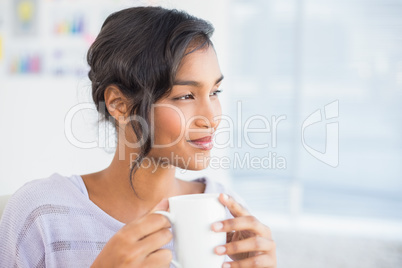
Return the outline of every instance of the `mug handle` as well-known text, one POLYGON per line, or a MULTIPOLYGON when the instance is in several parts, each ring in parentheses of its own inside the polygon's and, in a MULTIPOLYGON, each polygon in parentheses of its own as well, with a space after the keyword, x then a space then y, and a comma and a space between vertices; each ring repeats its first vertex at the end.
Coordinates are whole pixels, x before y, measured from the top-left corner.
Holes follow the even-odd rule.
MULTIPOLYGON (((155 213, 163 215, 168 218, 168 219, 172 226, 174 225, 174 219, 172 214, 168 212, 164 211, 155 211, 152 213, 155 213)), ((176 268, 182 268, 182 267, 176 260, 172 259, 171 262, 176 268)))

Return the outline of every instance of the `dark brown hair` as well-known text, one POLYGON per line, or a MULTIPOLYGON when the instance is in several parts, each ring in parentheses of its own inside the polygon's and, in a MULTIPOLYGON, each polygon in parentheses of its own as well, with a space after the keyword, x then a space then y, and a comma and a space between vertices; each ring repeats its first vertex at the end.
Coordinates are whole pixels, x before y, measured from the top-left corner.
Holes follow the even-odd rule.
MULTIPOLYGON (((96 39, 89 49, 87 56, 87 61, 90 67, 88 75, 92 83, 92 96, 97 109, 101 114, 101 121, 107 121, 116 126, 116 121, 105 108, 104 92, 109 85, 115 85, 130 102, 130 117, 135 115, 145 120, 149 128, 150 124, 150 115, 152 104, 169 94, 182 58, 187 54, 206 46, 212 45, 210 38, 214 30, 213 26, 208 22, 190 15, 186 12, 173 9, 167 9, 160 7, 133 7, 116 12, 110 15, 103 24, 100 32, 96 39)), ((133 175, 151 149, 150 129, 145 129, 136 121, 130 120, 133 129, 138 141, 142 138, 146 141, 141 147, 135 164, 131 164, 130 182, 135 194, 132 179, 133 175)))

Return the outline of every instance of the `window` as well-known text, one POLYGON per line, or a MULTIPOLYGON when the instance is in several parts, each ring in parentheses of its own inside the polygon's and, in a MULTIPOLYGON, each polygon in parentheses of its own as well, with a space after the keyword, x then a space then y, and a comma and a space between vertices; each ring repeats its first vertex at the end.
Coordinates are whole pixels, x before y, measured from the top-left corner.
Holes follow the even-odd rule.
MULTIPOLYGON (((243 145, 234 147, 229 151, 234 165, 237 157, 245 159, 247 154, 256 158, 254 167, 238 166, 231 169, 234 187, 254 209, 261 213, 334 215, 376 218, 398 220, 402 219, 402 182, 401 178, 402 164, 402 38, 402 2, 389 0, 367 1, 343 1, 313 0, 295 1, 273 0, 269 1, 257 0, 244 1, 236 0, 230 8, 230 70, 227 81, 233 81, 228 86, 230 102, 230 117, 238 119, 238 113, 242 114, 242 123, 237 125, 242 133, 243 145), (266 118, 270 124, 271 132, 245 134, 246 120, 257 115, 266 118), (332 157, 340 162, 331 166, 316 158, 325 153, 326 147, 337 148, 332 157), (323 119, 304 128, 304 144, 302 140, 302 124, 319 108, 323 119), (254 144, 269 143, 269 147, 259 149, 246 144, 246 138, 254 144), (284 116, 273 133, 273 117, 284 116), (325 112, 335 112, 331 118, 325 118, 325 112), (277 165, 281 161, 287 163, 284 169, 277 165), (316 151, 316 157, 312 155, 311 151, 316 151)), ((268 129, 264 120, 256 119, 249 122, 248 128, 268 129)))

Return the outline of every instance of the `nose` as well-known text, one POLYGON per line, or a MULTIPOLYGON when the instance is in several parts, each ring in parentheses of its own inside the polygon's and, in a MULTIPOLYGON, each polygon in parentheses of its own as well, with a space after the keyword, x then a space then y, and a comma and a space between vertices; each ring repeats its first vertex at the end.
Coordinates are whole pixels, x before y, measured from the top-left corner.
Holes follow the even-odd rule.
POLYGON ((215 131, 220 122, 220 104, 218 103, 213 103, 209 101, 209 102, 204 103, 198 107, 197 112, 197 114, 194 121, 197 128, 206 128, 206 129, 210 128, 212 133, 213 132, 215 131))

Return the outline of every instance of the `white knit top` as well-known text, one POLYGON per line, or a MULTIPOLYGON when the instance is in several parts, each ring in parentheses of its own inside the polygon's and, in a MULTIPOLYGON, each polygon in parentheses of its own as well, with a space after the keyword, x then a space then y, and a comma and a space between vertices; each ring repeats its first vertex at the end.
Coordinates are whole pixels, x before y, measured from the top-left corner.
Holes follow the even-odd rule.
MULTIPOLYGON (((50 177, 31 181, 27 183, 16 192, 10 199, 4 211, 0 224, 0 268, 13 267, 89 267, 107 242, 125 224, 112 217, 102 210, 90 200, 84 183, 80 175, 73 175, 69 177, 54 173, 50 177)), ((205 193, 212 193, 225 192, 232 196, 244 205, 244 201, 234 192, 226 188, 221 184, 213 181, 206 177, 195 179, 206 184, 205 193)), ((173 239, 163 247, 171 250, 175 259, 174 244, 173 239)), ((230 213, 227 209, 227 218, 233 218, 230 213)), ((225 260, 231 260, 227 255, 225 260)))

